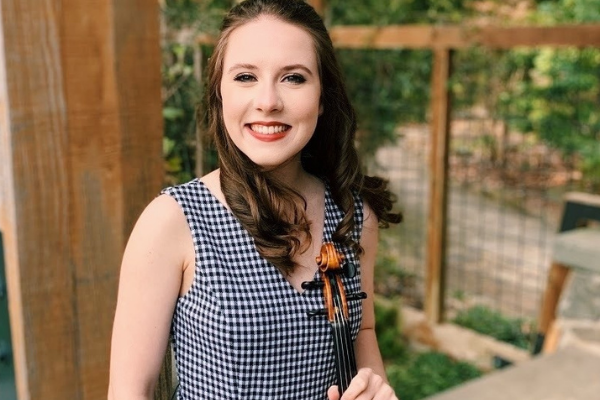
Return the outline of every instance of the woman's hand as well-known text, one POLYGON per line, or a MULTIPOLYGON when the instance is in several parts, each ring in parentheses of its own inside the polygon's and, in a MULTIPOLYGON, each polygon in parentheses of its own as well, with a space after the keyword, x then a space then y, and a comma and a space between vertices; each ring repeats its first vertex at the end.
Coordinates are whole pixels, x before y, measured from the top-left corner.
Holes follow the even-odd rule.
POLYGON ((337 386, 332 386, 328 391, 328 400, 398 400, 391 386, 380 376, 373 372, 373 370, 369 368, 362 368, 352 380, 348 388, 341 399, 340 398, 338 388, 337 386))

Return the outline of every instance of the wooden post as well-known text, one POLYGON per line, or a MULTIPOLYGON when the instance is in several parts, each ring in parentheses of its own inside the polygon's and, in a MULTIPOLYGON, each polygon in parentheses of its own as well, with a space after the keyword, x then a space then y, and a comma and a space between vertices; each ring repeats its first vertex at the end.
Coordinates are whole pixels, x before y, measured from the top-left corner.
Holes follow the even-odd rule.
MULTIPOLYGON (((542 344, 548 346, 545 341, 552 330, 556 317, 556 313, 560 298, 571 271, 569 267, 558 263, 552 263, 548 273, 547 284, 543 296, 542 304, 539 317, 538 326, 538 335, 533 353, 536 354, 542 350, 542 344)), ((556 343, 553 343, 550 347, 554 348, 556 343)))
POLYGON ((110 341, 120 261, 127 237, 140 211, 162 186, 160 74, 158 3, 140 0, 119 0, 89 3, 75 0, 1 0, 0 5, 0 125, 0 226, 5 242, 6 268, 17 392, 19 400, 42 399, 106 399, 110 341))
POLYGON ((445 277, 446 223, 448 191, 448 161, 450 130, 449 112, 450 108, 450 99, 448 83, 451 72, 451 60, 452 50, 445 48, 435 48, 434 53, 434 61, 432 74, 431 125, 430 176, 430 197, 427 246, 427 268, 425 306, 425 312, 430 323, 439 323, 443 320, 445 277))

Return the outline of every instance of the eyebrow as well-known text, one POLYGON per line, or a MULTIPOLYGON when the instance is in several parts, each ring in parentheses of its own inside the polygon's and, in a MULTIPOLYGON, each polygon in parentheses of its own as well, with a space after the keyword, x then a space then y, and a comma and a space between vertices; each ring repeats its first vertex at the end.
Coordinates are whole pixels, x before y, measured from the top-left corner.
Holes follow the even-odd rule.
MULTIPOLYGON (((302 64, 290 64, 292 65, 287 65, 282 68, 283 71, 289 71, 293 70, 300 69, 304 71, 308 74, 312 76, 314 74, 313 73, 309 68, 302 64)), ((231 73, 233 70, 240 69, 255 70, 259 68, 256 65, 243 63, 238 63, 229 68, 228 72, 231 73)))

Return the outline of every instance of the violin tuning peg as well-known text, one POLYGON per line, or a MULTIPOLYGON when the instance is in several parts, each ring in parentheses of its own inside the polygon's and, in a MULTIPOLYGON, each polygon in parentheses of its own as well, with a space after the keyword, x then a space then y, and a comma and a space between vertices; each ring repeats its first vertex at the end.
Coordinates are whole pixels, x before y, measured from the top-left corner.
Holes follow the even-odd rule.
POLYGON ((326 310, 324 309, 318 309, 316 310, 312 310, 307 312, 307 315, 310 317, 322 316, 326 315, 326 310))
POLYGON ((345 267, 343 271, 345 276, 348 278, 353 278, 356 276, 357 270, 356 266, 354 263, 350 262, 348 262, 345 267))
POLYGON ((306 290, 311 290, 319 288, 321 288, 324 286, 324 282, 322 281, 304 281, 306 282, 302 282, 301 287, 306 290))
POLYGON ((359 300, 365 299, 367 298, 367 294, 364 292, 360 292, 358 293, 348 294, 346 297, 348 301, 359 300))

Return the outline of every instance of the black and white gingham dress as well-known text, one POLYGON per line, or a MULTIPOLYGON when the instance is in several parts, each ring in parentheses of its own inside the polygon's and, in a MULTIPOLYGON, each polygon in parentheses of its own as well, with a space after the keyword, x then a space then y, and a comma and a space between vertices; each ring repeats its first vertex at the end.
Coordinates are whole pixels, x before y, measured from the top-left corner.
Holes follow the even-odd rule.
MULTIPOLYGON (((180 382, 178 398, 188 400, 264 399, 283 400, 325 400, 327 388, 334 383, 334 370, 333 347, 329 324, 324 317, 309 318, 306 311, 323 308, 322 290, 318 289, 298 293, 272 264, 265 261, 256 251, 251 237, 229 210, 224 207, 199 180, 163 190, 181 205, 190 227, 196 252, 195 279, 188 293, 177 301, 172 328, 178 377, 180 382)), ((326 188, 324 241, 330 241, 335 228, 343 215, 331 198, 330 191, 326 188)), ((362 317, 360 302, 350 302, 352 335, 356 338, 362 317)), ((356 196, 356 226, 353 239, 359 240, 363 219, 362 201, 356 196)), ((360 291, 360 267, 359 272, 353 279, 344 278, 345 289, 350 293, 360 291)), ((349 250, 336 247, 359 268, 358 260, 349 250)))

